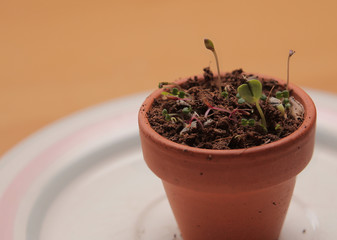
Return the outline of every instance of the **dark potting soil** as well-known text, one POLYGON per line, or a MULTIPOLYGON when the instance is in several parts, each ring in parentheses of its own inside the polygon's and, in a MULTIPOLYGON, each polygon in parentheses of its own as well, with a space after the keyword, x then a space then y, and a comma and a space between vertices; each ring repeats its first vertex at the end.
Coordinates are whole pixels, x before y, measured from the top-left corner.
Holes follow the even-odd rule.
MULTIPOLYGON (((245 73, 241 69, 228 73, 221 77, 222 86, 227 89, 228 97, 226 98, 221 95, 216 84, 216 80, 209 68, 205 68, 203 78, 193 77, 179 87, 189 95, 181 99, 170 95, 162 96, 156 99, 147 115, 150 124, 155 131, 164 137, 174 142, 193 147, 209 149, 234 149, 247 148, 261 145, 276 141, 287 136, 296 130, 304 122, 302 118, 295 118, 290 114, 289 109, 286 109, 286 116, 282 116, 280 111, 269 103, 269 99, 275 96, 276 92, 285 90, 285 86, 272 79, 264 79, 264 78, 245 73), (238 104, 237 88, 252 77, 261 81, 263 88, 263 92, 267 97, 266 101, 260 100, 260 105, 265 115, 268 132, 261 125, 261 118, 257 110, 255 105, 246 103, 238 104), (255 120, 255 126, 244 126, 241 121, 242 118, 255 120), (166 109, 168 114, 171 114, 170 120, 165 119, 162 109, 166 109), (182 112, 184 108, 190 108, 192 111, 186 114, 182 112)), ((164 86, 164 91, 171 92, 174 86, 164 86)))

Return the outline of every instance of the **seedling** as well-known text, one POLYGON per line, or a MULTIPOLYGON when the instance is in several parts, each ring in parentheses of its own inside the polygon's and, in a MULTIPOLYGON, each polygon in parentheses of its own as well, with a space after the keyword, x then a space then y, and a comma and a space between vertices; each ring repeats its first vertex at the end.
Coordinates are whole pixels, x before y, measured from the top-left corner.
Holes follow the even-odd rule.
POLYGON ((281 125, 280 124, 276 124, 275 129, 277 131, 281 131, 282 129, 281 125))
POLYGON ((227 90, 225 88, 225 93, 222 93, 221 84, 221 79, 220 72, 219 63, 216 51, 215 50, 214 45, 212 41, 208 39, 204 39, 204 41, 205 47, 213 52, 216 62, 218 74, 218 76, 216 84, 219 90, 219 93, 226 98, 227 98, 228 94, 227 90))
POLYGON ((169 114, 167 110, 168 109, 163 109, 162 114, 167 122, 168 121, 176 122, 176 118, 172 116, 174 116, 177 114, 169 114))
POLYGON ((262 95, 262 85, 260 81, 256 79, 251 79, 253 80, 248 80, 247 83, 243 84, 238 87, 238 93, 239 93, 241 98, 242 98, 247 102, 253 104, 255 104, 258 111, 260 115, 262 123, 261 124, 263 128, 267 131, 267 126, 264 114, 260 106, 259 101, 262 95))
POLYGON ((181 90, 180 90, 177 88, 173 88, 172 87, 171 92, 164 91, 160 93, 162 94, 161 95, 165 96, 170 99, 177 100, 187 100, 187 101, 191 100, 190 95, 185 92, 181 90))
POLYGON ((190 105, 189 107, 185 107, 182 109, 182 113, 184 114, 188 114, 192 112, 192 109, 190 105))
POLYGON ((168 109, 163 109, 162 114, 164 117, 166 121, 171 121, 172 123, 176 123, 177 121, 181 122, 185 123, 184 122, 179 116, 179 114, 175 113, 171 113, 169 114, 167 110, 168 109))
POLYGON ((255 120, 253 119, 248 119, 242 118, 241 120, 241 124, 244 126, 254 126, 255 124, 255 120))

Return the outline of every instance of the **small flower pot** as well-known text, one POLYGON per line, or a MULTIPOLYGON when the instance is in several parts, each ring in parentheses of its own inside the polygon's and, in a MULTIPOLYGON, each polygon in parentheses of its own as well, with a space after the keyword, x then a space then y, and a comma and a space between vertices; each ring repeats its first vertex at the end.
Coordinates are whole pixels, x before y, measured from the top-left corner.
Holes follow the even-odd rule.
MULTIPOLYGON (((304 121, 297 131, 282 139, 265 145, 245 149, 225 150, 214 150, 194 148, 173 142, 161 136, 151 128, 146 114, 150 109, 154 99, 160 96, 161 90, 154 91, 144 102, 139 113, 139 127, 143 156, 148 166, 162 181, 169 201, 183 238, 185 240, 277 240, 281 230, 293 192, 297 175, 302 171, 309 162, 313 154, 316 120, 316 111, 313 101, 302 89, 290 83, 291 95, 295 97, 303 106, 305 110, 304 121)), ((188 79, 183 79, 176 82, 180 84, 188 79)))

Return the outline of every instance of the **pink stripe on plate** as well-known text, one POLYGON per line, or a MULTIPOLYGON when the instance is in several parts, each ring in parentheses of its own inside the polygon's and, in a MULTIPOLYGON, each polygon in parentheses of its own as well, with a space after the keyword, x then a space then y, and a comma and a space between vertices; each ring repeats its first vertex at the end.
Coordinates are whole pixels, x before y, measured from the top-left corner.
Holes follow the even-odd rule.
POLYGON ((135 123, 134 118, 135 112, 129 112, 122 115, 110 117, 109 119, 87 126, 75 132, 63 139, 55 143, 36 157, 32 159, 29 163, 15 178, 10 184, 4 193, 0 200, 0 240, 13 240, 14 234, 14 225, 17 212, 24 195, 29 187, 38 176, 42 172, 50 166, 60 156, 70 149, 98 133, 104 133, 107 128, 111 131, 119 130, 123 126, 127 126, 135 123))

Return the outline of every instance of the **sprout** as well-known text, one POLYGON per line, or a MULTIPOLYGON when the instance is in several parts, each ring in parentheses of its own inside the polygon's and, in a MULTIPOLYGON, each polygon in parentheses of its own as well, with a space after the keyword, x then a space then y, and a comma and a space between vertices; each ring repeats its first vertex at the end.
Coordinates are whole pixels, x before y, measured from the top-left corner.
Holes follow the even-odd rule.
POLYGON ((254 126, 255 124, 255 120, 253 119, 249 119, 248 122, 249 127, 250 126, 254 126))
POLYGON ((291 56, 296 52, 293 50, 289 50, 289 53, 287 63, 287 83, 286 88, 288 91, 289 79, 289 65, 291 56))
POLYGON ((172 88, 171 94, 172 93, 174 95, 178 95, 178 91, 180 91, 176 88, 172 88))
POLYGON ((219 64, 218 58, 215 50, 214 45, 212 41, 208 39, 204 39, 204 41, 205 47, 213 52, 216 62, 218 74, 218 79, 216 83, 217 86, 219 90, 219 94, 220 93, 222 92, 221 87, 221 80, 219 64))
POLYGON ((189 114, 192 110, 191 106, 187 107, 185 107, 182 109, 182 113, 187 114, 189 114))
POLYGON ((288 90, 284 90, 282 93, 283 97, 285 98, 289 98, 289 91, 288 90))
POLYGON ((262 124, 261 124, 263 128, 267 131, 267 126, 264 114, 260 106, 259 101, 262 95, 262 85, 260 81, 256 79, 251 79, 253 80, 250 80, 245 84, 240 85, 238 88, 238 92, 243 99, 247 102, 253 104, 255 103, 257 109, 261 117, 262 124))
POLYGON ((275 129, 276 131, 280 131, 282 128, 280 124, 276 124, 275 129))
POLYGON ((178 96, 180 98, 184 98, 186 94, 185 93, 184 91, 179 91, 178 96))
POLYGON ((291 106, 291 104, 290 103, 286 103, 285 106, 285 108, 289 109, 291 106))
POLYGON ((250 119, 248 120, 244 118, 241 119, 241 124, 244 126, 248 126, 246 125, 250 126, 254 126, 255 124, 255 120, 254 119, 250 119))
POLYGON ((281 104, 280 104, 276 106, 279 111, 280 111, 282 116, 285 116, 285 109, 283 105, 281 104))
POLYGON ((177 114, 168 114, 168 113, 167 109, 163 109, 162 111, 162 115, 163 115, 166 121, 172 121, 173 123, 177 122, 177 118, 173 116, 177 116, 177 114))
POLYGON ((221 95, 225 98, 229 97, 228 96, 228 92, 227 91, 223 91, 222 93, 221 91, 221 95))
POLYGON ((283 96, 282 92, 281 91, 277 91, 276 93, 276 97, 277 99, 281 99, 283 96))
POLYGON ((172 87, 171 92, 167 92, 165 91, 161 92, 161 95, 165 96, 167 98, 175 100, 192 100, 190 95, 187 93, 181 90, 180 92, 178 89, 179 88, 173 88, 172 87))
POLYGON ((282 116, 287 117, 285 113, 285 108, 288 109, 292 106, 291 105, 289 102, 289 91, 287 90, 283 90, 285 91, 277 91, 276 94, 276 98, 278 99, 279 103, 272 103, 273 106, 277 106, 275 107, 280 111, 282 116))
POLYGON ((266 101, 267 97, 265 94, 262 94, 260 98, 262 101, 266 101))
POLYGON ((246 102, 244 98, 239 98, 238 100, 238 104, 242 104, 246 102))

